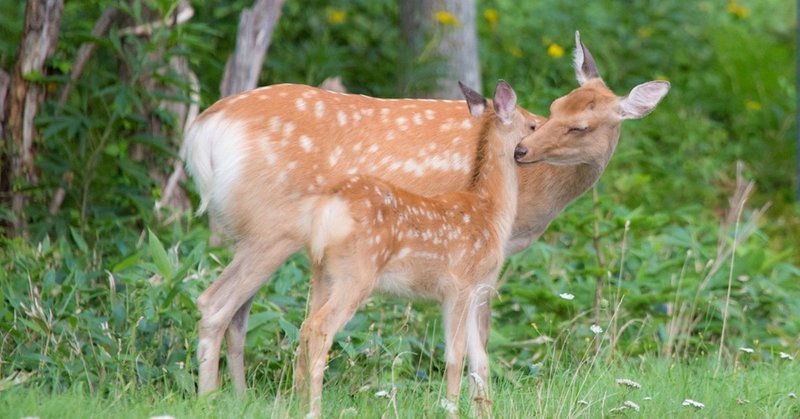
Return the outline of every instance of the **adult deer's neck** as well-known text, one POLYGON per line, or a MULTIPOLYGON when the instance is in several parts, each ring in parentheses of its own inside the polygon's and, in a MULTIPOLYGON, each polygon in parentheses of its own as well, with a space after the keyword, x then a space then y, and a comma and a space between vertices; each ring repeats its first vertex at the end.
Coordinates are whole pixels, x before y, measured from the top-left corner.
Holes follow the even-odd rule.
POLYGON ((476 158, 476 165, 468 191, 477 195, 477 204, 489 224, 493 226, 500 241, 504 243, 510 235, 517 208, 518 182, 517 167, 512 155, 515 144, 508 139, 503 138, 496 124, 500 124, 492 113, 484 118, 476 158))

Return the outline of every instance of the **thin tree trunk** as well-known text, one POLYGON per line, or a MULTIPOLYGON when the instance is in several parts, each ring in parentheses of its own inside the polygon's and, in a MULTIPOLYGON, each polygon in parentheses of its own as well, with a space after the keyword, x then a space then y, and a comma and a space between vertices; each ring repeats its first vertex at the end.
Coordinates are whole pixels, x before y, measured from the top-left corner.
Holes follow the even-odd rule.
POLYGON ((36 182, 34 145, 36 134, 34 119, 45 96, 45 91, 41 85, 25 80, 33 74, 45 74, 45 61, 52 54, 56 47, 63 8, 63 0, 29 0, 26 7, 24 31, 15 68, 10 82, 9 113, 3 133, 10 140, 4 143, 8 165, 7 172, 12 214, 12 230, 14 234, 23 234, 26 228, 26 222, 23 211, 27 198, 25 192, 19 189, 19 185, 29 185, 36 182))
POLYGON ((279 18, 285 0, 256 0, 252 8, 243 10, 241 14, 235 50, 233 54, 228 59, 220 89, 222 97, 252 89, 256 87, 266 54, 271 41, 272 34, 279 18))
MULTIPOLYGON (((444 73, 438 78, 435 90, 428 95, 432 97, 448 99, 462 99, 461 92, 457 84, 459 80, 480 92, 482 90, 476 28, 476 0, 403 0, 400 5, 402 33, 411 51, 418 57, 429 49, 429 41, 434 43, 432 51, 443 61, 444 73)), ((418 95, 423 93, 412 87, 411 91, 418 95)))
POLYGON ((8 166, 6 153, 7 147, 6 145, 7 139, 5 132, 8 99, 8 94, 11 78, 9 74, 0 68, 0 203, 4 203, 8 201, 7 194, 10 188, 6 171, 5 171, 8 166))

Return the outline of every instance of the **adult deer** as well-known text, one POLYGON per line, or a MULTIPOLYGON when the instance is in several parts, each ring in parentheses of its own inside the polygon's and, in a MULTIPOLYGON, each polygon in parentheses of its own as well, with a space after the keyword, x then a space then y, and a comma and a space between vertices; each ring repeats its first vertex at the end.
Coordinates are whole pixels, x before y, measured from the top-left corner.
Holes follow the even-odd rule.
MULTIPOLYGON (((217 389, 220 343, 227 327, 228 362, 234 386, 239 393, 245 389, 243 350, 248 315, 253 295, 288 256, 301 249, 306 241, 304 227, 310 220, 301 218, 307 199, 321 193, 326 185, 336 184, 352 174, 373 174, 394 185, 425 196, 466 189, 475 166, 480 127, 472 122, 462 103, 448 101, 386 100, 332 93, 305 86, 281 85, 258 89, 221 100, 201 114, 187 133, 182 154, 202 196, 201 211, 207 207, 225 225, 236 242, 234 259, 197 301, 201 314, 198 351, 200 395, 217 389)), ((618 142, 621 120, 646 116, 669 90, 668 82, 648 82, 634 88, 626 98, 615 97, 601 82, 593 58, 576 33, 575 68, 580 87, 558 101, 566 106, 552 107, 552 126, 563 126, 583 115, 595 123, 582 139, 594 141, 590 158, 560 161, 565 165, 537 164, 519 169, 518 210, 506 248, 507 253, 519 252, 536 240, 566 205, 590 188, 602 173, 618 142), (591 107, 582 98, 599 97, 591 107)), ((488 339, 489 313, 488 298, 478 314, 482 344, 488 339)), ((527 140, 516 154, 524 162, 534 162, 535 145, 527 140)), ((544 119, 517 108, 529 120, 531 130, 544 123, 544 119)), ((560 138, 574 133, 553 133, 560 138)))
MULTIPOLYGON (((517 207, 517 172, 513 154, 529 122, 516 110, 516 94, 506 82, 498 81, 493 102, 494 112, 484 112, 487 102, 482 96, 462 86, 471 114, 480 118, 481 137, 478 143, 478 155, 471 182, 464 192, 449 192, 430 198, 415 194, 373 177, 353 176, 310 204, 309 247, 313 268, 309 314, 302 327, 295 371, 299 389, 307 382, 311 417, 320 416, 323 377, 328 353, 335 334, 346 324, 364 300, 376 290, 398 295, 437 300, 442 303, 444 316, 447 395, 451 402, 458 401, 465 351, 469 356, 470 371, 482 383, 488 383, 488 361, 479 326, 478 307, 488 300, 504 258, 504 246, 510 234, 517 207)), ((484 395, 481 384, 472 386, 482 411, 488 411, 488 398, 484 395)))

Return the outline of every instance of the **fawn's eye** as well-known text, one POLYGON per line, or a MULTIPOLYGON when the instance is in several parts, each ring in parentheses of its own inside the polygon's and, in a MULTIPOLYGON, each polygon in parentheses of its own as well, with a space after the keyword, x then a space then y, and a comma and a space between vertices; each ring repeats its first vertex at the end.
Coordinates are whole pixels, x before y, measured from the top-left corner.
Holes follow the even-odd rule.
POLYGON ((531 123, 529 126, 529 130, 531 131, 535 131, 537 127, 535 123, 531 123))

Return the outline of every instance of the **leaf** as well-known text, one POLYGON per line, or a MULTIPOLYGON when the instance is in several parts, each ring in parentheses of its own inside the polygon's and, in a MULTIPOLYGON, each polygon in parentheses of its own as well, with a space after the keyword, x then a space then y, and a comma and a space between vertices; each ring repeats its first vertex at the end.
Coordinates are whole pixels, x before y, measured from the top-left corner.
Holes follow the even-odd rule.
POLYGON ((281 317, 279 323, 282 329, 286 335, 292 343, 299 341, 299 329, 294 325, 286 320, 285 318, 281 317))
POLYGON ((78 247, 83 253, 89 253, 89 248, 86 242, 78 231, 74 227, 70 227, 71 236, 73 240, 78 247))
POLYGON ((151 257, 152 257, 160 275, 166 280, 172 279, 173 274, 173 270, 165 249, 157 237, 152 231, 148 229, 149 241, 148 245, 151 257))
POLYGON ((112 267, 112 272, 117 273, 122 271, 138 263, 141 258, 142 254, 141 252, 137 252, 132 255, 124 259, 116 264, 112 267))

